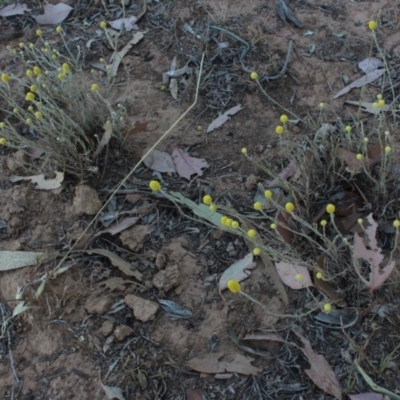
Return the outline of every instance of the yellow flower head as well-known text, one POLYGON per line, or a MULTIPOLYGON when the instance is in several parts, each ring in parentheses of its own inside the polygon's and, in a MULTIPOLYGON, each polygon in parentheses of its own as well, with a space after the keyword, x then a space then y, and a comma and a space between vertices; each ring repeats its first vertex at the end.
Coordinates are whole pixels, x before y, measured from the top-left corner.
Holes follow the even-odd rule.
POLYGON ((273 230, 277 229, 277 224, 276 223, 272 223, 270 226, 271 229, 273 230))
POLYGON ((364 140, 363 138, 364 143, 368 143, 369 142, 369 138, 365 137, 364 136, 364 140))
POLYGON ((209 209, 214 212, 217 210, 217 205, 215 204, 210 204, 209 209))
POLYGON ((38 119, 39 119, 43 118, 43 116, 42 112, 38 111, 35 113, 35 117, 38 119))
POLYGON ((397 219, 393 221, 393 225, 397 230, 400 226, 400 221, 397 219))
POLYGON ((317 272, 316 277, 318 279, 322 279, 323 278, 323 274, 321 272, 317 272))
POLYGON ((152 180, 151 182, 150 180, 149 186, 152 191, 157 191, 161 189, 161 185, 158 181, 154 180, 152 180))
POLYGON ((373 31, 377 29, 378 25, 376 21, 372 20, 371 19, 368 23, 368 28, 373 31))
POLYGON ((252 80, 257 80, 259 77, 257 73, 258 72, 251 72, 250 77, 252 80))
POLYGON ((196 128, 197 131, 200 132, 204 129, 203 128, 202 125, 197 125, 196 128))
POLYGON ((362 159, 363 161, 364 156, 362 154, 358 153, 356 156, 357 160, 361 161, 362 159))
POLYGON ((62 73, 60 73, 57 75, 58 79, 62 81, 63 80, 65 80, 65 75, 62 73))
POLYGON ((325 105, 322 101, 320 104, 319 102, 319 108, 322 109, 326 106, 325 105))
POLYGON ((321 220, 320 223, 321 226, 325 227, 327 225, 327 221, 325 220, 321 220))
POLYGON ((2 137, 0 139, 0 145, 4 145, 2 146, 6 145, 7 141, 6 138, 2 137))
POLYGON ((303 275, 301 274, 296 274, 295 279, 295 280, 300 282, 301 281, 303 280, 303 275))
POLYGON ((29 91, 26 95, 25 99, 29 101, 33 101, 35 98, 35 97, 34 93, 30 92, 29 91))
POLYGON ((257 247, 255 247, 252 252, 253 252, 253 255, 257 256, 261 254, 261 249, 257 247))
POLYGON ((285 210, 290 213, 291 212, 295 209, 295 207, 293 203, 291 202, 287 202, 285 205, 285 210))
POLYGON ((33 107, 31 106, 29 106, 28 109, 28 111, 33 111, 33 107))
POLYGON ((227 284, 228 289, 233 293, 237 293, 241 291, 241 287, 240 283, 236 280, 232 280, 232 279, 228 281, 227 284))
POLYGON ((32 119, 31 118, 27 118, 25 121, 27 125, 31 125, 32 123, 32 119))
POLYGON ((64 31, 63 30, 61 26, 57 26, 56 28, 56 32, 60 34, 64 31))
POLYGON ((267 199, 271 199, 273 195, 272 191, 268 190, 267 189, 264 193, 264 195, 267 199))
POLYGON ((32 49, 35 47, 35 44, 31 43, 29 43, 29 48, 32 49))
POLYGON ((247 154, 248 152, 247 148, 243 147, 245 148, 242 148, 241 152, 243 153, 241 154, 247 154))
POLYGON ((363 219, 361 218, 360 217, 357 221, 359 225, 363 225, 363 219))
POLYGON ((231 227, 234 229, 238 229, 239 227, 239 222, 237 221, 233 221, 231 227))
POLYGON ((10 79, 10 78, 9 74, 4 73, 1 75, 1 79, 3 83, 8 83, 10 79))
POLYGON ((383 99, 379 99, 377 103, 378 103, 378 107, 384 107, 385 105, 385 100, 383 99))
POLYGON ((205 195, 203 198, 203 203, 207 205, 213 204, 212 203, 213 199, 212 198, 210 195, 205 195))
POLYGON ((331 304, 327 303, 325 303, 323 307, 323 310, 327 313, 329 313, 330 312, 332 308, 331 304))
POLYGON ((56 61, 58 58, 59 57, 55 54, 52 54, 51 59, 54 61, 56 61))
POLYGON ((19 111, 18 108, 14 108, 13 111, 14 114, 18 114, 19 111))
POLYGON ((278 125, 275 129, 275 132, 280 135, 281 134, 285 131, 284 130, 283 126, 278 125))
POLYGON ((348 124, 345 128, 345 131, 348 133, 350 133, 352 129, 353 128, 349 125, 348 124))
POLYGON ((26 71, 26 75, 29 77, 33 76, 33 71, 29 69, 26 71))
POLYGON ((42 74, 41 73, 41 69, 37 66, 36 65, 33 69, 33 73, 36 75, 42 74))
POLYGON ((33 85, 30 86, 30 91, 33 92, 37 92, 37 86, 33 85))
POLYGON ((288 116, 284 114, 280 116, 280 121, 282 124, 286 124, 288 121, 288 116))
POLYGON ((41 29, 37 29, 39 30, 36 30, 36 35, 40 37, 43 35, 43 31, 41 29))
POLYGON ((326 212, 329 214, 334 214, 336 209, 336 207, 332 204, 328 204, 326 208, 326 212))
POLYGON ((247 236, 250 238, 254 238, 257 234, 256 230, 252 229, 250 229, 249 231, 248 229, 247 236))
POLYGON ((4 122, 0 122, 0 129, 3 129, 5 127, 5 123, 4 122))
POLYGON ((222 225, 226 226, 226 221, 227 223, 228 217, 226 216, 222 216, 220 220, 220 221, 222 225))
POLYGON ((107 22, 105 21, 101 21, 100 23, 100 27, 103 29, 105 29, 107 26, 107 22))
POLYGON ((386 154, 389 154, 391 151, 391 147, 390 146, 386 146, 384 150, 386 154))
POLYGON ((99 85, 96 83, 94 83, 93 85, 92 83, 91 90, 96 92, 97 91, 99 90, 99 85))
POLYGON ((23 49, 25 48, 25 44, 22 42, 20 42, 19 45, 20 48, 23 49))
POLYGON ((255 202, 253 206, 255 210, 259 211, 262 210, 262 203, 260 202, 255 202))
POLYGON ((62 68, 63 72, 66 73, 70 72, 70 68, 69 64, 65 63, 63 63, 62 68))
POLYGON ((233 220, 231 218, 227 218, 225 222, 225 225, 228 227, 232 227, 233 220))

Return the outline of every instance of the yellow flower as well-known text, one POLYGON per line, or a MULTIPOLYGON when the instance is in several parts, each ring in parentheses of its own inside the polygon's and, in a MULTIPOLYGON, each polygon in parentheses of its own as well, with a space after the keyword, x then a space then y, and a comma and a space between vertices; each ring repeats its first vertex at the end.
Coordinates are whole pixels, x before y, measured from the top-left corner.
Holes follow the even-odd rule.
POLYGON ((288 121, 288 116, 283 114, 283 115, 280 116, 280 122, 284 124, 286 124, 288 121))
POLYGON ((369 142, 369 138, 366 137, 363 139, 364 143, 368 143, 369 142))
POLYGON ((33 85, 30 86, 30 91, 33 92, 37 92, 37 86, 33 85))
POLYGON ((334 214, 334 213, 336 209, 336 207, 332 204, 328 204, 326 208, 326 212, 329 214, 334 214))
POLYGON ((99 89, 99 85, 97 83, 93 83, 95 84, 92 84, 91 89, 93 91, 98 91, 99 89))
POLYGON ((27 118, 25 121, 27 125, 31 125, 32 123, 32 119, 31 118, 27 118))
POLYGON ((357 160, 361 161, 362 159, 363 161, 364 156, 363 155, 359 153, 359 154, 356 155, 357 160))
POLYGON ((201 125, 197 125, 196 128, 197 131, 200 132, 204 129, 203 128, 201 125))
POLYGON ((228 217, 226 216, 222 216, 220 220, 221 224, 225 226, 226 226, 226 222, 228 219, 228 217))
POLYGON ((393 225, 396 229, 400 227, 400 221, 397 219, 393 221, 393 225))
POLYGON ((385 100, 383 99, 379 99, 377 103, 378 103, 378 107, 384 107, 385 105, 385 100))
POLYGON ((3 129, 5 127, 5 123, 4 122, 0 122, 0 129, 3 129))
POLYGON ((279 126, 281 125, 277 126, 275 129, 275 132, 280 135, 281 134, 285 131, 284 130, 283 126, 279 126))
POLYGON ((368 28, 373 31, 376 30, 378 25, 376 21, 372 20, 371 19, 368 23, 368 28))
POLYGON ((62 68, 62 69, 64 73, 68 73, 70 71, 70 67, 67 63, 63 63, 62 68))
POLYGON ((36 35, 40 37, 43 35, 43 31, 41 29, 37 29, 39 30, 36 30, 36 35))
POLYGON ((231 227, 234 229, 238 229, 239 227, 239 222, 237 221, 233 221, 231 227))
POLYGON ((386 146, 385 149, 384 148, 386 154, 389 154, 391 151, 391 147, 390 146, 386 146))
POLYGON ((36 65, 33 69, 33 73, 36 75, 39 75, 41 73, 41 69, 37 66, 36 65))
POLYGON ((33 71, 29 69, 26 71, 26 75, 29 77, 33 76, 33 71))
POLYGON ((327 225, 327 221, 325 220, 321 220, 320 223, 321 226, 325 227, 327 225))
POLYGON ((227 227, 231 227, 233 222, 234 221, 230 218, 227 218, 225 222, 225 224, 227 227))
POLYGON ((260 202, 255 202, 253 206, 255 210, 259 211, 262 210, 262 203, 260 202))
POLYGON ((261 254, 261 249, 257 247, 255 247, 252 252, 253 252, 253 255, 257 256, 261 254))
POLYGON ((251 72, 250 77, 252 80, 257 80, 259 77, 257 73, 258 72, 251 72))
POLYGON ((6 138, 2 137, 1 139, 0 137, 0 145, 4 145, 2 146, 6 145, 7 141, 6 138))
POLYGON ((33 101, 35 98, 35 97, 34 93, 30 92, 29 91, 26 95, 25 99, 29 101, 33 101))
POLYGON ((1 79, 3 83, 8 83, 10 79, 10 78, 9 74, 4 73, 1 75, 1 79))
POLYGON ((228 281, 227 284, 228 289, 233 293, 237 293, 241 291, 241 287, 240 283, 236 280, 232 280, 232 279, 228 281))
POLYGON ((379 106, 378 102, 374 102, 373 104, 373 108, 379 108, 379 106))
POLYGON ((32 43, 30 43, 29 46, 30 49, 32 49, 36 46, 32 43))
POLYGON ((247 236, 250 238, 254 238, 257 234, 256 230, 252 229, 250 229, 249 231, 248 229, 247 236))
POLYGON ((378 94, 377 97, 378 101, 379 100, 383 99, 383 95, 382 94, 378 94))
POLYGON ((20 41, 19 46, 21 49, 25 48, 25 45, 22 41, 21 43, 20 41))
POLYGON ((33 107, 31 106, 29 106, 28 109, 28 111, 33 111, 33 107))
POLYGON ((61 81, 65 79, 65 75, 61 73, 60 72, 57 76, 60 81, 61 79, 61 81))
POLYGON ((302 281, 303 279, 303 275, 301 274, 296 274, 295 279, 297 281, 302 281))
POLYGON ((152 180, 151 182, 150 180, 149 186, 152 191, 157 191, 161 189, 161 185, 158 181, 154 180, 152 180))
POLYGON ((364 219, 360 218, 357 220, 358 224, 363 225, 363 220, 364 219))
POLYGON ((209 207, 211 211, 215 212, 217 209, 217 205, 213 204, 209 204, 211 205, 209 207))
POLYGON ((331 304, 327 303, 325 303, 323 307, 323 310, 327 313, 329 313, 330 312, 332 308, 331 304))
POLYGON ((245 148, 242 148, 241 152, 243 153, 241 154, 247 154, 248 153, 247 148, 243 147, 245 148))
POLYGON ((288 212, 292 212, 295 208, 294 204, 290 202, 287 202, 285 205, 285 210, 288 212))
POLYGON ((14 114, 18 114, 19 110, 16 108, 14 108, 13 111, 14 114))
POLYGON ((39 119, 43 118, 43 116, 42 112, 38 111, 35 113, 35 117, 38 119, 39 119))
POLYGON ((105 29, 107 26, 107 22, 105 21, 101 21, 100 23, 100 27, 103 29, 105 29))
POLYGON ((345 127, 345 131, 348 133, 350 133, 352 129, 352 127, 348 125, 345 127))
POLYGON ((203 203, 207 205, 208 205, 212 204, 212 200, 213 200, 211 196, 209 195, 205 195, 203 198, 203 203))
POLYGON ((58 57, 56 54, 53 54, 51 57, 52 60, 55 61, 59 58, 58 57))
POLYGON ((277 224, 276 223, 272 223, 270 226, 271 229, 274 230, 277 228, 277 224))
POLYGON ((318 279, 322 279, 323 278, 323 274, 321 272, 317 272, 316 277, 318 279))
POLYGON ((325 105, 322 101, 320 104, 319 102, 319 108, 322 109, 326 106, 325 105))
POLYGON ((271 199, 273 195, 272 191, 268 190, 267 189, 264 193, 264 196, 269 199, 271 199))
POLYGON ((64 31, 63 30, 61 26, 57 26, 56 28, 56 32, 60 34, 64 31))

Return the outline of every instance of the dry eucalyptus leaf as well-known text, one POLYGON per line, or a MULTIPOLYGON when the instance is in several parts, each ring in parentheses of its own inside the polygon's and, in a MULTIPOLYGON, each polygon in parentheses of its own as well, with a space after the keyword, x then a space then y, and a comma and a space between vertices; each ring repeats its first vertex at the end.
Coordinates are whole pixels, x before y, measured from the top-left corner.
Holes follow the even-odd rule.
POLYGON ((110 122, 108 120, 103 126, 104 132, 100 141, 97 146, 97 148, 95 152, 94 151, 94 156, 96 157, 100 154, 102 150, 109 142, 112 136, 113 131, 112 130, 112 126, 110 122))
POLYGON ((135 23, 137 22, 137 18, 134 16, 130 16, 132 17, 118 19, 113 21, 108 21, 109 25, 114 29, 119 30, 123 29, 127 31, 130 31, 134 29, 138 29, 138 27, 135 23))
POLYGON ((278 273, 282 281, 288 286, 293 289, 302 289, 306 287, 313 286, 310 275, 308 269, 302 266, 297 265, 284 262, 279 262, 275 264, 278 273), (302 279, 296 279, 300 274, 302 279))
POLYGON ((37 23, 44 25, 55 25, 60 23, 64 21, 68 16, 72 9, 73 8, 64 3, 58 3, 57 5, 47 4, 43 6, 44 11, 44 15, 39 15, 35 17, 37 23))
POLYGON ((223 352, 219 352, 217 353, 208 353, 202 356, 196 357, 185 363, 186 366, 198 372, 214 374, 217 373, 231 372, 246 375, 255 375, 259 373, 260 369, 253 366, 251 364, 252 359, 239 354, 232 355, 225 357, 223 352))
POLYGON ((298 166, 296 160, 292 160, 277 176, 278 177, 269 182, 265 182, 264 185, 267 188, 272 188, 278 186, 282 182, 280 181, 285 181, 290 178, 296 173, 298 166))
POLYGON ((303 343, 305 347, 301 350, 307 358, 311 366, 311 368, 305 371, 312 381, 321 389, 325 392, 333 396, 337 399, 342 400, 342 391, 340 385, 336 376, 331 367, 328 363, 324 357, 314 352, 309 341, 305 338, 298 332, 294 331, 294 332, 300 339, 303 343))
POLYGON ((139 217, 128 217, 123 219, 117 223, 112 225, 106 229, 99 232, 95 235, 96 237, 100 235, 105 233, 109 233, 112 235, 114 235, 121 232, 126 229, 134 225, 139 219, 139 217))
POLYGON ((129 51, 133 45, 137 44, 144 36, 144 32, 135 32, 131 40, 125 45, 123 49, 118 52, 115 52, 112 56, 110 62, 112 63, 110 71, 110 76, 114 78, 117 74, 118 68, 121 62, 124 57, 129 51))
POLYGON ((178 84, 177 79, 174 78, 170 80, 169 89, 172 97, 176 100, 178 99, 178 84))
POLYGON ((103 249, 91 249, 85 251, 89 254, 93 254, 92 253, 101 255, 107 257, 113 265, 117 267, 125 274, 129 276, 135 277, 138 281, 142 281, 142 274, 138 271, 127 261, 122 258, 116 254, 110 251, 103 249))
POLYGON ((22 4, 18 2, 13 4, 12 4, 5 7, 0 10, 0 15, 1 17, 5 17, 17 15, 22 15, 26 12, 28 12, 32 10, 24 3, 22 4))
POLYGON ((21 251, 0 251, 0 271, 6 271, 20 268, 32 265, 36 265, 40 262, 43 262, 51 260, 58 256, 58 252, 49 253, 21 251))
MULTIPOLYGON (((163 173, 176 173, 175 165, 173 159, 170 154, 154 149, 151 153, 146 156, 143 162, 147 167, 155 171, 163 173)), ((149 149, 145 149, 143 153, 146 154, 149 149)))
POLYGON ((376 233, 378 225, 374 220, 372 214, 368 214, 367 219, 369 224, 367 228, 364 228, 366 236, 367 242, 365 245, 362 238, 355 232, 354 239, 353 264, 355 269, 360 278, 370 289, 372 291, 382 285, 389 277, 393 270, 395 265, 395 261, 388 263, 385 267, 381 268, 381 264, 384 259, 381 248, 378 247, 376 237, 376 233), (361 265, 363 259, 369 264, 371 271, 368 281, 361 273, 361 265))
POLYGON ((243 109, 241 105, 240 104, 231 108, 224 113, 218 117, 209 125, 207 129, 207 133, 209 133, 225 124, 230 118, 230 117, 238 112, 243 109))
POLYGON ((366 85, 376 80, 382 76, 385 72, 385 69, 378 69, 368 73, 364 76, 354 81, 350 84, 345 87, 341 90, 333 97, 331 98, 332 100, 337 98, 347 93, 352 89, 354 88, 358 88, 366 85))
POLYGON ((379 59, 375 57, 369 57, 358 63, 358 65, 359 69, 363 71, 364 73, 368 73, 376 70, 384 66, 383 62, 379 59))
POLYGON ((108 399, 114 399, 125 400, 125 398, 122 393, 122 391, 120 388, 116 387, 112 387, 104 385, 100 382, 101 385, 108 399))
POLYGON ((190 180, 190 178, 194 173, 200 176, 204 175, 203 174, 202 168, 206 168, 210 165, 203 159, 196 158, 189 156, 189 154, 183 150, 179 148, 175 148, 172 154, 172 157, 175 164, 176 170, 179 175, 180 176, 190 180))
POLYGON ((256 268, 256 263, 253 262, 253 253, 248 253, 243 259, 239 260, 234 263, 223 272, 219 281, 219 291, 221 292, 227 288, 227 284, 229 280, 235 280, 240 282, 248 278, 251 274, 250 270, 256 268))
POLYGON ((56 177, 52 179, 45 179, 45 174, 39 175, 26 177, 18 176, 11 176, 9 180, 13 183, 18 182, 24 180, 28 180, 37 185, 33 189, 40 190, 53 190, 59 188, 64 179, 64 172, 56 172, 56 177))

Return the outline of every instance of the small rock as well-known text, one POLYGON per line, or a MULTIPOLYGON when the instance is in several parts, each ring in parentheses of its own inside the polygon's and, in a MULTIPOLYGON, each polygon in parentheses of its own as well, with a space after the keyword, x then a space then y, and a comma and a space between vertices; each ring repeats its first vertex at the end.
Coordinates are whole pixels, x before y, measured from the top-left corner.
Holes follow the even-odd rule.
POLYGON ((161 253, 158 253, 156 259, 155 263, 156 267, 160 270, 161 269, 165 266, 166 262, 166 258, 165 254, 161 253))
POLYGON ((213 238, 216 239, 220 239, 223 235, 224 232, 221 230, 215 229, 212 234, 213 238))
POLYGON ((154 319, 157 312, 159 308, 158 304, 152 301, 146 300, 133 294, 125 295, 125 302, 133 311, 135 318, 143 322, 146 322, 154 319))
POLYGON ((117 341, 122 341, 129 336, 133 334, 133 329, 126 325, 120 325, 114 330, 114 334, 117 341))
POLYGON ((112 321, 106 320, 108 321, 105 321, 99 331, 104 337, 108 337, 113 331, 114 327, 114 323, 112 321))
POLYGON ((180 275, 179 269, 177 265, 172 266, 167 268, 157 273, 153 278, 153 285, 159 289, 161 289, 166 292, 180 283, 179 281, 180 275))
POLYGON ((250 174, 247 178, 245 184, 246 189, 251 190, 256 187, 257 183, 258 183, 258 179, 254 174, 250 174))
POLYGON ((124 246, 128 247, 131 251, 136 252, 141 251, 143 243, 146 239, 149 234, 154 231, 154 227, 147 225, 136 225, 124 231, 120 236, 120 238, 124 246))
POLYGON ((94 294, 87 299, 85 303, 85 308, 89 314, 98 314, 102 315, 108 312, 112 304, 112 299, 109 297, 100 297, 96 294, 94 294))
POLYGON ((77 216, 84 215, 82 214, 95 215, 101 209, 102 205, 97 193, 95 190, 85 185, 76 186, 75 195, 71 209, 72 213, 77 216))
POLYGON ((148 281, 145 281, 144 285, 147 289, 151 289, 153 288, 153 284, 151 280, 146 280, 148 281))

